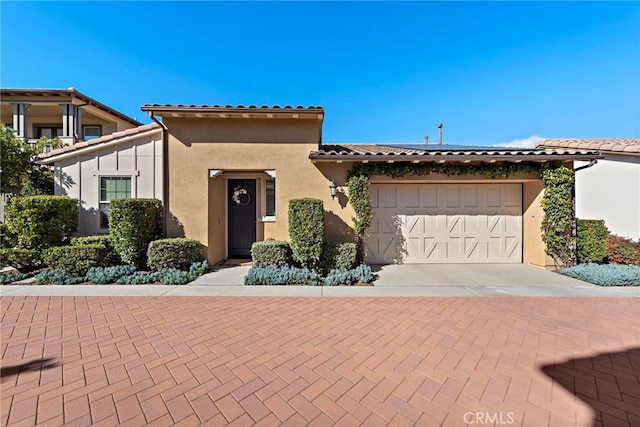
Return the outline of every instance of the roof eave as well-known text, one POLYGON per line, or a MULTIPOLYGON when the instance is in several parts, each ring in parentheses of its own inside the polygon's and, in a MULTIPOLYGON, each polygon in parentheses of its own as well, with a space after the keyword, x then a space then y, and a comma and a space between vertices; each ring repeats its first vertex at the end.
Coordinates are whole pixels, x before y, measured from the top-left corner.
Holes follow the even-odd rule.
POLYGON ((579 154, 535 155, 454 155, 450 154, 440 155, 436 154, 426 155, 390 155, 386 154, 374 155, 332 155, 312 154, 308 157, 315 162, 359 161, 378 162, 439 162, 443 161, 448 162, 467 162, 471 161, 490 162, 495 162, 499 161, 508 162, 516 162, 529 161, 538 162, 561 161, 586 161, 605 158, 600 154, 579 154))

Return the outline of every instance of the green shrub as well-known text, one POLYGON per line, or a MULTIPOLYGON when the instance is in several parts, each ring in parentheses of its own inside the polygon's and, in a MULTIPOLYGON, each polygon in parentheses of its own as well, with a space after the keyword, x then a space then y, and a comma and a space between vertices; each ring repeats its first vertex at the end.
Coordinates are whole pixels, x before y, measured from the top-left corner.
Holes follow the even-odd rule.
POLYGON ((33 273, 0 273, 0 285, 10 284, 11 283, 29 278, 33 276, 33 273))
POLYGON ((584 281, 603 286, 622 286, 627 285, 640 286, 640 266, 633 266, 610 264, 601 265, 590 263, 561 269, 559 273, 584 281))
POLYGON ((319 266, 323 273, 326 273, 334 269, 351 269, 356 265, 357 257, 357 247, 355 243, 345 242, 325 241, 323 244, 323 249, 319 266))
POLYGON ((262 266, 266 266, 270 265, 281 266, 291 264, 292 258, 292 252, 290 244, 286 241, 268 240, 256 242, 252 245, 251 250, 253 265, 262 266))
POLYGON ((149 244, 160 237, 162 224, 162 203, 156 199, 115 199, 110 202, 109 213, 109 225, 114 247, 124 263, 140 268, 146 266, 147 260, 147 252, 149 244))
POLYGON ((299 268, 288 266, 270 266, 262 267, 253 265, 250 269, 244 279, 244 285, 282 285, 303 284, 316 286, 321 284, 321 280, 318 274, 306 268, 299 268))
POLYGON ((629 265, 640 265, 640 241, 636 242, 630 239, 614 235, 609 235, 606 240, 606 246, 608 254, 608 259, 610 263, 629 265))
POLYGON ((603 220, 593 220, 577 219, 577 239, 578 263, 605 263, 608 256, 608 252, 606 246, 606 240, 608 232, 603 220))
POLYGON ((81 283, 85 281, 85 277, 79 277, 72 274, 63 269, 52 269, 50 270, 46 270, 40 273, 35 276, 37 286, 38 285, 48 284, 59 285, 72 285, 81 283))
POLYGON ((371 283, 373 280, 373 275, 370 266, 362 264, 354 269, 332 269, 323 282, 328 286, 347 285, 351 285, 356 282, 367 283, 371 283))
POLYGON ((86 276, 87 280, 96 284, 103 284, 114 283, 120 278, 134 274, 136 271, 135 267, 127 265, 120 265, 116 266, 98 267, 93 267, 88 270, 86 276))
POLYGON ((324 232, 324 217, 323 202, 318 199, 305 198, 301 199, 293 199, 289 201, 288 219, 289 231, 293 259, 304 267, 312 269, 316 267, 321 257, 324 232))
POLYGON ((79 216, 78 200, 60 196, 37 196, 23 197, 15 196, 10 199, 5 212, 7 232, 16 236, 17 246, 21 248, 42 250, 50 247, 68 244, 72 234, 77 230, 79 216))
POLYGON ((44 251, 43 258, 45 264, 54 269, 63 269, 77 276, 84 276, 91 267, 103 266, 106 250, 104 246, 100 245, 82 245, 80 246, 64 246, 52 247, 44 251))
POLYGON ((122 261, 115 249, 112 238, 109 234, 99 234, 101 235, 81 236, 72 238, 71 243, 73 246, 98 244, 105 247, 105 257, 103 265, 106 266, 116 266, 122 264, 122 261))
POLYGON ((167 268, 172 268, 180 270, 187 270, 192 263, 201 261, 200 250, 200 242, 194 239, 178 238, 169 238, 152 241, 149 245, 147 254, 148 258, 148 266, 153 269, 160 270, 167 268))
POLYGON ((40 266, 42 262, 39 251, 30 249, 12 248, 0 249, 0 264, 3 266, 12 266, 21 270, 30 270, 40 266))

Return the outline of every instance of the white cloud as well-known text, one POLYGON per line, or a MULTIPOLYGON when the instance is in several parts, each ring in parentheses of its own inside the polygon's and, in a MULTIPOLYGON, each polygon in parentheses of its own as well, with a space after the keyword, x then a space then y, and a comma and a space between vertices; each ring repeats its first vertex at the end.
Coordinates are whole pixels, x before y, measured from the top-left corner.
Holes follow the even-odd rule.
POLYGON ((493 145, 497 147, 520 148, 534 148, 538 143, 544 139, 544 138, 538 135, 532 135, 528 137, 523 139, 516 139, 506 143, 498 144, 493 145))

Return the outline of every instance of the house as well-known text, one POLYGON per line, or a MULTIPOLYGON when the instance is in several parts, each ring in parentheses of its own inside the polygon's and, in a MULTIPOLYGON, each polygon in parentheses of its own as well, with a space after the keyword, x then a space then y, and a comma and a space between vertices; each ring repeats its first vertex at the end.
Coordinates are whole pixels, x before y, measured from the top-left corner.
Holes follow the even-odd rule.
POLYGON ((552 264, 544 250, 540 229, 543 214, 540 203, 544 186, 538 174, 530 172, 544 162, 571 163, 576 160, 588 161, 599 157, 598 153, 589 151, 532 149, 520 150, 473 147, 460 148, 346 144, 330 145, 322 144, 322 127, 325 111, 320 107, 145 104, 142 108, 155 123, 39 155, 39 163, 55 166, 58 182, 56 192, 80 198, 83 208, 81 223, 85 233, 106 232, 108 226, 97 213, 108 210, 108 199, 114 197, 156 197, 163 200, 166 236, 171 237, 186 236, 200 241, 209 261, 213 263, 229 258, 249 258, 252 242, 266 239, 288 239, 288 201, 294 198, 309 197, 322 199, 325 211, 325 238, 332 240, 354 240, 351 223, 355 212, 348 203, 346 183, 349 171, 356 166, 382 164, 400 168, 410 165, 443 165, 450 168, 473 169, 476 173, 451 176, 442 173, 396 178, 379 175, 370 175, 370 190, 374 215, 372 228, 366 240, 368 263, 486 263, 493 262, 528 263, 543 266, 552 264), (519 169, 509 177, 485 178, 486 174, 506 166, 519 169), (330 191, 332 182, 338 187, 334 198, 330 191))
MULTIPOLYGON (((63 90, 47 89, 0 89, 0 120, 16 132, 16 136, 31 144, 35 144, 39 138, 44 137, 51 139, 57 137, 64 146, 70 146, 87 141, 92 141, 115 132, 120 132, 141 126, 140 122, 85 95, 73 88, 63 90)), ((0 220, 4 220, 4 213, 5 195, 0 195, 0 220)), ((65 191, 57 191, 58 194, 65 194, 65 191)), ((92 232, 97 230, 88 229, 87 232, 92 232)))
MULTIPOLYGON (((576 171, 576 217, 584 219, 597 219, 604 220, 607 227, 611 233, 636 240, 640 239, 640 139, 547 139, 539 142, 538 147, 542 149, 563 150, 563 149, 576 150, 599 151, 604 157, 595 166, 576 171)), ((588 165, 588 162, 577 161, 575 165, 576 169, 588 165)))
POLYGON ((38 89, 0 89, 0 120, 14 129, 17 137, 22 138, 27 142, 33 142, 42 137, 54 138, 58 137, 64 145, 72 145, 78 142, 92 140, 111 133, 136 127, 143 124, 83 94, 73 88, 62 90, 38 89))

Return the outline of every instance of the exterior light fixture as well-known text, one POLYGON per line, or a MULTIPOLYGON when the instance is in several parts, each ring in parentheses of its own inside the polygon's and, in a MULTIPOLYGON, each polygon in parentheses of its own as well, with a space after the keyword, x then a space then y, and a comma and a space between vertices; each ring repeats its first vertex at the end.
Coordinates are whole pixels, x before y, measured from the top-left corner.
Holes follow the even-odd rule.
POLYGON ((332 178, 330 185, 329 184, 330 194, 333 200, 336 196, 336 191, 337 187, 333 179, 332 178))

